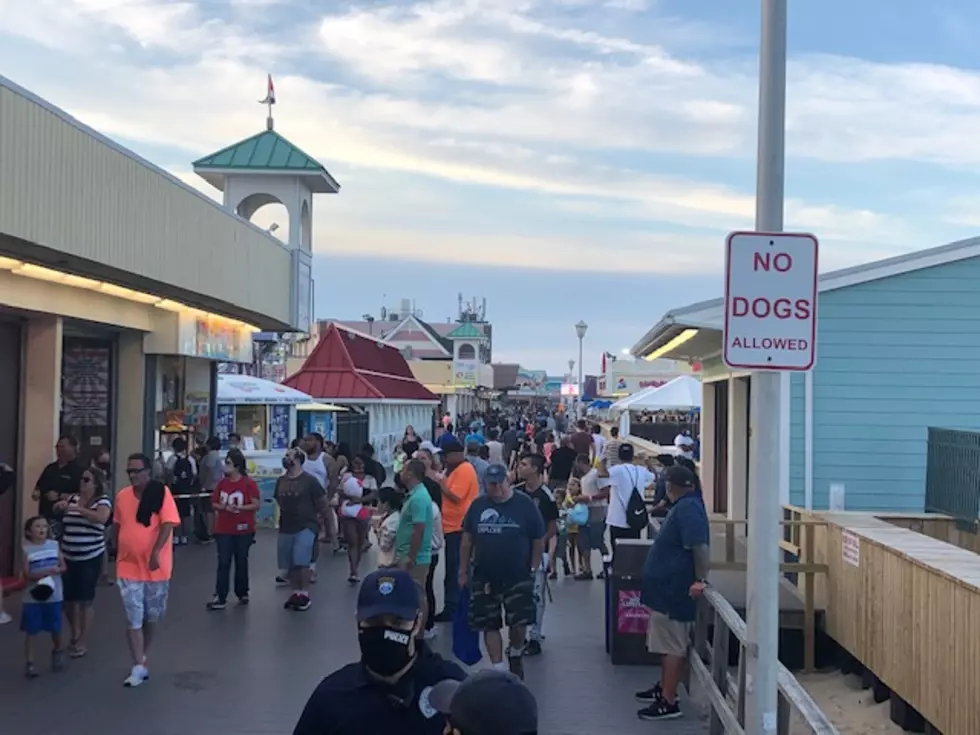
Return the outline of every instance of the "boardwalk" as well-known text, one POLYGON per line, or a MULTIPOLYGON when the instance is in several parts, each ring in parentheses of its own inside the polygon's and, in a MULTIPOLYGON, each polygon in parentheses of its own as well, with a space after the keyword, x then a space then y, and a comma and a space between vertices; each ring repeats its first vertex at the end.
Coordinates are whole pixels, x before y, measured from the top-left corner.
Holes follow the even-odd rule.
MULTIPOLYGON (((3 693, 0 732, 37 735, 63 730, 79 735, 211 735, 222 732, 240 735, 288 735, 309 693, 324 674, 358 656, 352 616, 356 593, 344 583, 346 564, 339 558, 321 565, 314 606, 306 615, 282 611, 283 592, 272 587, 274 572, 274 536, 267 531, 253 549, 253 603, 247 610, 233 607, 220 613, 204 611, 213 586, 214 547, 179 549, 170 613, 152 657, 153 680, 137 690, 125 691, 120 684, 128 670, 120 608, 114 588, 100 587, 96 627, 88 658, 70 662, 67 672, 44 675, 34 682, 21 677, 21 637, 14 624, 0 629, 0 689, 3 693)), ((604 732, 622 735, 692 735, 706 732, 706 725, 694 715, 667 723, 643 723, 636 718, 632 692, 645 687, 658 672, 650 669, 610 666, 604 654, 601 629, 602 603, 601 582, 558 581, 546 624, 546 653, 527 662, 526 680, 540 701, 543 735, 593 735, 604 732)), ((447 640, 436 638, 435 647, 444 651, 447 640)))

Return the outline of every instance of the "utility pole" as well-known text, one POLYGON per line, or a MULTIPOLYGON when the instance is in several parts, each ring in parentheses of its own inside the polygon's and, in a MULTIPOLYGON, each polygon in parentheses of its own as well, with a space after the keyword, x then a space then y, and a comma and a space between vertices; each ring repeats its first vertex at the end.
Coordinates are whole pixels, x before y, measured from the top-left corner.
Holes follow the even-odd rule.
MULTIPOLYGON (((765 735, 777 732, 777 684, 779 614, 780 442, 780 372, 760 371, 752 374, 750 409, 752 426, 750 442, 753 481, 749 496, 747 597, 746 688, 747 699, 745 733, 765 735)), ((785 151, 786 62, 787 52, 787 0, 762 0, 759 82, 758 156, 757 163, 756 231, 776 233, 783 231, 785 151)))

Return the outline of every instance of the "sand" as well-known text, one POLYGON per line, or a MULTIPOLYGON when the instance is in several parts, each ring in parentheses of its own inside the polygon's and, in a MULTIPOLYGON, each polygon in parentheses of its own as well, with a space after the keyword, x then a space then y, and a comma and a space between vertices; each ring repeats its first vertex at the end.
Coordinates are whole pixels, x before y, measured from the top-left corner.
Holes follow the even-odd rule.
MULTIPOLYGON (((797 674, 797 678, 836 727, 841 735, 861 735, 867 733, 876 733, 901 735, 903 730, 889 720, 889 702, 874 704, 871 690, 861 690, 861 678, 851 675, 844 675, 837 671, 823 673, 797 674)), ((798 719, 793 719, 791 729, 791 735, 808 735, 809 731, 798 719)))

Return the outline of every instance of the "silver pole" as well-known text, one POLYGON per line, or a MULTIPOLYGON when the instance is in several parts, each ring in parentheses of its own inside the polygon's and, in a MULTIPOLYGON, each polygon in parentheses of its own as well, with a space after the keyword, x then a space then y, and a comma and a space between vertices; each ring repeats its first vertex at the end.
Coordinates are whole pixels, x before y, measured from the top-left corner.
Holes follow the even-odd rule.
MULTIPOLYGON (((780 457, 780 374, 776 372, 757 372, 752 375, 750 403, 752 482, 749 499, 747 598, 747 683, 746 733, 775 733, 777 728, 777 682, 779 609, 780 457)), ((760 59, 756 221, 757 232, 780 232, 783 228, 785 154, 785 118, 787 31, 787 0, 762 0, 760 59)))
POLYGON ((583 385, 583 351, 584 335, 579 338, 578 378, 578 390, 576 415, 579 420, 584 416, 582 397, 583 385))

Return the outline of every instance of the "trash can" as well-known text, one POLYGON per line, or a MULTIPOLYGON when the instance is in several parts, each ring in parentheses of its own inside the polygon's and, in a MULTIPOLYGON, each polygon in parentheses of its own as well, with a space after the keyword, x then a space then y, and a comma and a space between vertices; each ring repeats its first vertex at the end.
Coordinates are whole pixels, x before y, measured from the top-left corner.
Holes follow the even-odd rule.
POLYGON ((606 632, 607 652, 613 665, 658 665, 661 657, 646 651, 646 635, 649 612, 640 602, 643 566, 652 542, 645 539, 621 539, 616 541, 616 551, 611 569, 607 569, 606 588, 606 632))

